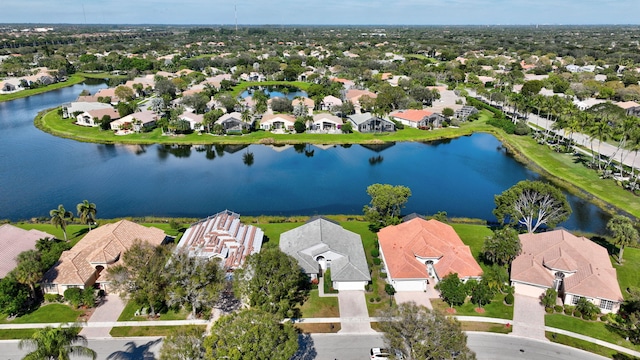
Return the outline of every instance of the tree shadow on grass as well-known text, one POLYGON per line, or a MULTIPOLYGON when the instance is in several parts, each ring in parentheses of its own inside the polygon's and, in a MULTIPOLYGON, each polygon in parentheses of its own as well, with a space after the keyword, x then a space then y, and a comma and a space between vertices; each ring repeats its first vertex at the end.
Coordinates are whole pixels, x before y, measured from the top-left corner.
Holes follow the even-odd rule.
POLYGON ((314 360, 317 356, 317 352, 314 346, 314 342, 310 335, 303 333, 298 337, 299 348, 298 350, 291 359, 294 360, 314 360))
POLYGON ((141 345, 138 345, 133 341, 126 343, 125 350, 121 350, 111 353, 107 358, 107 360, 155 360, 156 358, 155 354, 150 350, 153 346, 158 344, 163 340, 160 338, 141 345))
POLYGON ((615 255, 619 253, 619 248, 613 244, 609 242, 606 238, 599 236, 594 236, 590 238, 592 241, 606 249, 609 255, 615 255))
POLYGON ((78 238, 78 237, 86 235, 89 231, 88 225, 87 227, 84 227, 77 231, 72 234, 71 233, 71 238, 78 238))

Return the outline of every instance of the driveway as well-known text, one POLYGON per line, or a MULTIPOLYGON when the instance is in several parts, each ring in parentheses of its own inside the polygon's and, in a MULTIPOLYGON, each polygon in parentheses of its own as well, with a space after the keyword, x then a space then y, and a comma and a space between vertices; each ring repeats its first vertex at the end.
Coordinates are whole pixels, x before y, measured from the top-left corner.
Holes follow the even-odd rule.
POLYGON ((433 309, 429 298, 427 293, 422 291, 404 291, 400 292, 397 292, 394 296, 397 304, 405 303, 410 302, 414 302, 418 305, 424 306, 429 309, 433 309))
POLYGON ((364 291, 339 291, 338 297, 340 314, 341 328, 340 333, 364 334, 367 333, 374 333, 370 325, 370 320, 366 304, 365 293, 364 291))
POLYGON ((544 320, 545 312, 543 307, 538 298, 523 295, 515 293, 515 297, 513 323, 513 330, 511 335, 546 341, 548 341, 545 336, 545 327, 544 320))
MULTIPOLYGON (((104 297, 102 302, 94 311, 87 323, 115 322, 123 311, 126 304, 117 294, 109 294, 104 297)), ((110 338, 111 327, 84 327, 80 333, 82 335, 88 338, 96 339, 101 338, 110 338)))

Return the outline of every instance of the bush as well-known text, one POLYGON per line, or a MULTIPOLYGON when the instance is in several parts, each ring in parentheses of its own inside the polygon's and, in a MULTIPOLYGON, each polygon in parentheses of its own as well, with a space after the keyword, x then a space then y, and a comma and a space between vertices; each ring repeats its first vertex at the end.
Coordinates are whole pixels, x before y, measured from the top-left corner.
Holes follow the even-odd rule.
POLYGON ((373 258, 373 264, 376 265, 380 265, 381 263, 381 259, 379 258, 373 258))
POLYGON ((504 301, 507 305, 513 305, 514 301, 514 295, 509 293, 505 296, 504 301))
POLYGON ((44 294, 44 298, 45 302, 53 303, 56 302, 61 302, 62 300, 62 296, 58 294, 44 294))
POLYGON ((493 118, 488 121, 486 123, 495 127, 503 129, 507 134, 514 134, 515 132, 516 125, 510 120, 504 117, 499 117, 501 118, 493 118))
POLYGON ((527 125, 525 121, 518 121, 518 122, 515 127, 514 132, 517 136, 518 135, 522 136, 530 134, 531 130, 531 128, 527 125))
POLYGON ((379 255, 379 250, 376 248, 375 248, 371 250, 371 256, 375 258, 379 257, 380 253, 379 255))
POLYGON ((554 312, 554 309, 550 307, 545 307, 545 312, 549 314, 550 314, 554 312))
POLYGON ((64 297, 74 308, 78 308, 82 303, 82 290, 79 288, 70 288, 64 291, 64 297))
POLYGON ((82 299, 82 304, 87 307, 92 308, 95 306, 96 302, 96 294, 95 289, 91 288, 90 288, 83 290, 81 295, 82 299))
POLYGON ((573 311, 574 311, 575 307, 570 305, 564 305, 564 314, 568 315, 572 315, 573 311))
POLYGON ((373 297, 371 298, 369 298, 369 302, 373 303, 375 301, 373 297))
POLYGON ((376 302, 380 302, 381 300, 381 299, 379 296, 375 298, 376 302))
POLYGON ((563 307, 560 305, 555 305, 554 307, 554 311, 559 313, 563 311, 563 307))
POLYGON ((576 310, 573 312, 573 316, 579 318, 583 317, 582 316, 582 313, 578 310, 576 310))
POLYGON ((385 273, 380 273, 379 276, 381 278, 387 278, 387 274, 385 273))

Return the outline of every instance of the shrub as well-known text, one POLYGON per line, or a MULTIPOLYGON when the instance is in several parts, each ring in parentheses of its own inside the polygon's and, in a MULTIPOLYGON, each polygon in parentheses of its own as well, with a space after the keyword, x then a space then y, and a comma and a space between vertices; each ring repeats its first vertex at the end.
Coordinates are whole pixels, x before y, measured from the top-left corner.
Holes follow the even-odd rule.
POLYGON ((583 317, 582 316, 582 313, 578 310, 576 310, 573 312, 573 316, 579 318, 583 317))
POLYGON ((75 308, 76 308, 80 306, 82 302, 82 290, 79 288, 70 288, 64 291, 64 298, 75 308))
POLYGON ((371 298, 369 298, 369 302, 373 303, 375 301, 373 297, 371 298))
POLYGON ((375 258, 379 257, 379 250, 376 248, 371 250, 371 256, 375 258))
POLYGON ((376 265, 380 265, 381 263, 381 259, 379 258, 373 258, 373 264, 376 265))
POLYGON ((564 305, 564 314, 568 315, 572 315, 573 311, 574 311, 575 307, 570 305, 564 305))
POLYGON ((554 309, 550 307, 545 307, 545 312, 549 314, 550 314, 554 312, 554 309))
POLYGON ((531 130, 531 128, 527 125, 526 121, 518 121, 518 122, 515 127, 514 132, 517 136, 518 135, 522 136, 530 134, 531 130))
POLYGON ((555 305, 554 307, 554 311, 559 313, 563 311, 563 307, 560 305, 555 305))
POLYGON ((83 290, 81 294, 82 300, 82 304, 87 307, 91 308, 95 306, 96 302, 96 293, 95 289, 91 288, 90 288, 83 290))
POLYGON ((380 302, 381 300, 381 299, 379 296, 375 298, 376 302, 380 302))
POLYGON ((504 301, 507 305, 513 305, 514 301, 514 295, 510 293, 505 296, 504 301))
POLYGON ((491 125, 495 127, 503 129, 507 134, 514 134, 516 126, 512 121, 504 117, 499 117, 501 118, 493 118, 487 121, 487 124, 491 125))
POLYGON ((61 302, 63 297, 58 294, 44 294, 44 300, 51 303, 54 302, 61 302))
POLYGON ((381 278, 387 278, 387 274, 385 273, 380 273, 379 276, 381 278))

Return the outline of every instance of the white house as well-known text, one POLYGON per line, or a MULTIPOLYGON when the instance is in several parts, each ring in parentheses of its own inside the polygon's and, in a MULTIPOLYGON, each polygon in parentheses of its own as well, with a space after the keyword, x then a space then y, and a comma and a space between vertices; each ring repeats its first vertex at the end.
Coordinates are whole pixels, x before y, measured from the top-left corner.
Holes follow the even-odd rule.
POLYGON ((294 130, 295 119, 293 116, 285 114, 265 114, 260 121, 260 128, 264 130, 294 130))

